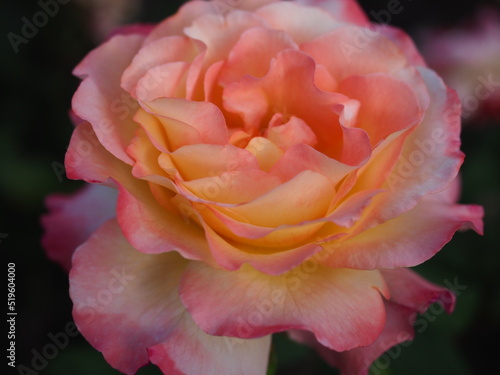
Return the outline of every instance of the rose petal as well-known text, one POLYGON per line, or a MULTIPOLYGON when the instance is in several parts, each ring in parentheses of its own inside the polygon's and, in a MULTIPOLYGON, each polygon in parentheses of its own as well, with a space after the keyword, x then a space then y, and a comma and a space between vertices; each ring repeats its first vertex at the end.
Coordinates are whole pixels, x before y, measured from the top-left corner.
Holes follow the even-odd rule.
POLYGON ((452 237, 457 230, 467 223, 480 233, 482 232, 482 221, 483 211, 481 207, 472 205, 456 205, 432 199, 424 199, 414 208, 408 212, 384 223, 362 232, 353 234, 350 239, 347 235, 342 242, 324 243, 324 247, 329 256, 325 263, 332 267, 346 267, 360 269, 371 269, 415 266, 427 260, 438 252, 452 237))
POLYGON ((369 23, 369 20, 366 14, 360 6, 358 2, 354 0, 295 0, 296 3, 311 6, 318 7, 326 11, 335 19, 344 22, 349 22, 363 26, 369 23))
POLYGON ((325 214, 333 197, 334 189, 329 180, 320 174, 315 172, 306 170, 287 182, 275 188, 275 189, 251 202, 235 207, 220 209, 231 217, 233 213, 239 217, 243 217, 250 223, 261 226, 273 228, 282 225, 291 225, 321 217, 325 214), (309 194, 304 194, 305 190, 309 194), (266 211, 266 215, 261 214, 266 211))
POLYGON ((158 98, 171 97, 186 97, 186 84, 187 76, 190 66, 187 62, 172 62, 157 66, 156 66, 146 72, 142 78, 138 82, 133 92, 137 99, 143 102, 150 102, 158 98))
POLYGON ((283 156, 271 169, 271 174, 277 175, 284 181, 288 181, 303 171, 308 170, 319 173, 328 178, 334 187, 350 172, 357 168, 344 164, 321 153, 308 145, 298 144, 288 149, 283 156))
POLYGON ((195 180, 184 182, 181 183, 185 187, 203 202, 212 202, 216 204, 222 203, 233 205, 243 204, 252 201, 274 189, 281 185, 281 180, 277 177, 258 170, 252 170, 250 171, 237 171, 225 172, 215 177, 207 177, 195 180))
POLYGON ((305 260, 321 250, 320 246, 314 243, 308 243, 297 246, 291 246, 278 249, 274 248, 274 251, 270 252, 268 248, 259 244, 254 246, 240 242, 236 244, 218 234, 211 227, 202 222, 211 253, 218 266, 228 270, 236 270, 246 263, 250 264, 258 270, 267 274, 274 275, 282 274, 299 265, 305 260))
POLYGON ((126 176, 130 174, 130 167, 126 164, 122 162, 106 150, 103 145, 99 142, 92 126, 87 122, 83 122, 76 127, 72 135, 68 149, 65 158, 65 164, 66 174, 69 179, 78 179, 93 183, 102 183, 106 181, 111 177, 123 181, 126 176))
POLYGON ((439 301, 443 304, 444 310, 450 313, 454 310, 456 297, 451 291, 443 287, 432 284, 410 269, 402 268, 390 269, 381 270, 389 289, 392 301, 402 306, 404 306, 420 313, 424 313, 432 303, 439 301))
POLYGON ((131 158, 126 154, 125 150, 133 136, 137 125, 132 118, 138 107, 137 103, 120 87, 121 75, 139 49, 145 36, 135 34, 125 36, 118 35, 89 53, 86 57, 74 70, 74 74, 84 79, 73 97, 72 108, 77 116, 91 123, 98 139, 106 149, 119 159, 127 163, 132 164, 131 158))
POLYGON ((312 331, 322 344, 337 350, 346 350, 370 344, 378 337, 384 325, 385 315, 381 293, 385 293, 386 288, 382 276, 376 271, 360 271, 344 269, 329 269, 313 263, 314 269, 307 271, 300 268, 280 276, 268 276, 244 265, 239 271, 226 271, 213 269, 200 262, 192 262, 187 268, 182 278, 180 290, 181 299, 197 324, 206 332, 210 334, 250 338, 263 336, 272 333, 292 329, 304 329, 312 331), (207 290, 208 282, 212 288, 207 290))
POLYGON ((268 74, 260 79, 248 76, 243 77, 239 82, 231 84, 224 90, 224 107, 230 112, 240 114, 245 124, 245 130, 255 133, 259 133, 259 128, 267 126, 275 113, 282 113, 285 117, 294 116, 306 122, 316 135, 319 142, 317 148, 338 160, 353 159, 352 154, 362 160, 369 156, 371 149, 368 138, 363 130, 354 128, 344 129, 339 126, 338 115, 333 112, 332 107, 349 99, 339 93, 327 93, 320 90, 314 85, 314 61, 308 56, 301 52, 292 50, 282 52, 273 60, 268 74))
MULTIPOLYGON (((445 310, 449 313, 454 309, 455 296, 447 289, 430 283, 409 269, 401 268, 389 270, 380 270, 389 288, 390 301, 384 301, 387 316, 384 329, 375 342, 367 347, 357 348, 343 352, 333 351, 320 344, 310 332, 300 331, 291 331, 289 336, 296 341, 309 345, 317 350, 322 357, 331 365, 340 369, 342 374, 364 375, 368 373, 369 366, 383 353, 394 346, 414 338, 414 330, 413 325, 416 319, 417 313, 424 313, 432 303, 439 302, 443 304, 445 310)), ((401 348, 394 348, 392 354, 400 352, 401 348)))
POLYGON ((210 252, 202 229, 195 223, 190 220, 189 216, 193 214, 191 206, 178 205, 172 200, 169 207, 161 206, 153 197, 147 185, 142 185, 133 192, 129 192, 124 187, 120 187, 117 210, 118 221, 126 238, 137 249, 144 253, 155 254, 176 251, 180 252, 186 259, 203 259, 211 263, 210 252))
POLYGON ((235 343, 229 338, 208 336, 197 327, 183 307, 178 294, 180 276, 188 262, 175 253, 156 255, 146 255, 132 248, 122 235, 116 221, 110 221, 103 225, 75 254, 74 265, 70 275, 70 293, 75 305, 73 314, 78 328, 91 344, 103 353, 107 361, 114 367, 127 374, 133 374, 150 360, 164 370, 173 371, 177 374, 195 375, 200 373, 199 366, 207 366, 204 372, 220 370, 225 373, 241 370, 243 374, 257 374, 257 370, 265 369, 267 365, 267 356, 270 341, 268 337, 256 340, 241 340, 235 343), (224 352, 233 361, 220 361, 220 356, 224 352), (192 354, 197 353, 199 361, 192 362, 192 354), (249 360, 255 365, 249 367, 249 360))
POLYGON ((184 35, 184 29, 193 23, 193 21, 199 17, 206 14, 216 14, 216 10, 211 2, 203 1, 189 1, 181 6, 177 12, 160 23, 157 26, 144 41, 144 46, 166 36, 180 35, 184 35))
POLYGON ((86 184, 83 188, 70 195, 53 194, 47 197, 45 203, 49 213, 42 216, 41 221, 45 231, 41 241, 44 248, 49 258, 57 262, 68 272, 71 267, 71 258, 75 249, 81 244, 103 223, 116 215, 117 189, 95 184, 86 184))
POLYGON ((390 192, 378 197, 374 203, 378 208, 372 212, 369 220, 372 225, 386 221, 413 208, 423 196, 441 191, 451 184, 456 177, 463 160, 463 154, 460 150, 460 104, 455 92, 449 90, 435 73, 425 68, 420 68, 419 72, 426 83, 431 97, 431 103, 422 122, 407 139, 404 144, 401 154, 392 170, 384 173, 386 180, 386 185, 390 192))
POLYGON ((113 29, 107 36, 106 40, 110 40, 117 35, 123 35, 138 34, 148 36, 151 32, 156 26, 155 24, 141 23, 119 26, 113 29))
POLYGON ((227 145, 229 139, 225 119, 220 109, 210 102, 196 102, 178 98, 162 98, 143 104, 144 108, 150 113, 156 116, 164 127, 167 136, 170 143, 178 142, 177 138, 182 136, 183 129, 186 125, 196 130, 199 135, 198 143, 227 145))
POLYGON ((283 155, 283 151, 277 146, 272 142, 266 138, 262 137, 253 137, 245 148, 248 151, 254 155, 258 162, 260 169, 266 172, 269 172, 277 162, 281 159, 283 155))
POLYGON ((269 69, 272 58, 285 49, 299 49, 288 34, 281 30, 273 30, 261 28, 253 28, 244 32, 229 54, 228 58, 220 79, 221 84, 228 84, 232 82, 237 81, 247 74, 260 78, 266 75, 269 69), (264 46, 260 41, 266 40, 264 46))
MULTIPOLYGON (((377 31, 379 32, 398 46, 399 49, 404 52, 405 56, 412 65, 426 67, 426 63, 414 43, 410 36, 398 28, 388 25, 380 24, 382 25, 377 25, 377 31)), ((448 54, 440 54, 445 56, 448 54)))
POLYGON ((297 117, 291 116, 287 123, 283 123, 283 114, 277 113, 271 120, 268 128, 265 133, 265 136, 278 146, 285 150, 297 144, 304 144, 314 146, 318 141, 315 135, 306 123, 297 117))
POLYGON ((250 375, 260 375, 265 374, 268 366, 268 355, 271 344, 271 336, 266 336, 261 338, 244 340, 235 338, 210 336, 200 330, 186 312, 184 320, 179 324, 166 342, 152 347, 148 349, 151 362, 157 365, 165 374, 194 375, 202 374, 207 375, 233 374, 250 375))
POLYGON ((317 64, 321 64, 326 67, 332 76, 338 81, 354 75, 363 75, 377 73, 392 73, 403 67, 407 64, 407 60, 403 53, 390 40, 373 30, 365 28, 349 25, 340 27, 309 42, 301 45, 301 49, 313 57, 317 64))
POLYGON ((167 171, 173 164, 185 181, 215 176, 225 172, 243 170, 259 170, 257 161, 253 155, 246 150, 230 145, 223 146, 219 145, 199 144, 183 146, 170 154, 162 154, 159 159, 160 165, 167 171))
POLYGON ((414 338, 414 332, 412 324, 415 319, 414 311, 403 306, 387 301, 385 301, 386 320, 384 328, 379 337, 370 345, 342 352, 338 352, 327 348, 319 343, 310 332, 300 331, 293 331, 289 332, 290 337, 297 342, 306 344, 316 349, 321 356, 326 362, 332 366, 340 369, 342 375, 366 375, 372 363, 387 350, 396 345, 414 338))
MULTIPOLYGON (((153 68, 169 63, 180 62, 190 63, 199 52, 197 45, 192 40, 185 36, 168 36, 155 41, 148 44, 143 47, 136 53, 131 62, 125 70, 121 78, 121 86, 133 96, 137 96, 137 92, 145 88, 137 84, 145 74, 153 68)), ((159 86, 164 77, 163 75, 157 74, 157 86, 159 86)))
POLYGON ((317 7, 308 7, 300 5, 296 2, 291 2, 279 1, 263 7, 255 11, 255 14, 261 17, 267 21, 273 29, 285 31, 297 44, 299 44, 315 38, 334 29, 338 24, 327 12, 317 7))
POLYGON ((184 33, 191 38, 200 41, 206 46, 207 50, 204 60, 204 66, 207 67, 217 61, 225 59, 229 54, 233 47, 240 37, 243 32, 254 27, 266 27, 265 21, 253 13, 235 10, 222 17, 218 14, 205 14, 195 19, 190 26, 184 29, 184 33))
POLYGON ((357 114, 356 126, 365 130, 370 138, 372 145, 376 145, 391 134, 403 130, 407 129, 421 121, 424 114, 411 87, 387 74, 373 74, 362 76, 353 76, 340 82, 338 90, 350 98, 360 102, 360 108, 357 114))

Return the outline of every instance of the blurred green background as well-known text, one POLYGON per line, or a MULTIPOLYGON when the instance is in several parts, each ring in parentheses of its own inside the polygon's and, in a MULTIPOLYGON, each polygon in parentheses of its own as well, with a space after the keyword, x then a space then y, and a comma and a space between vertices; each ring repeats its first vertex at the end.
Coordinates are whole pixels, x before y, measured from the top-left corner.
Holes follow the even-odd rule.
MULTIPOLYGON (((68 115, 71 98, 78 84, 71 71, 90 49, 97 45, 99 37, 91 32, 89 2, 70 0, 31 38, 15 52, 7 36, 10 31, 21 35, 22 17, 30 18, 41 9, 36 1, 3 0, 0 6, 0 23, 2 39, 0 81, 2 91, 0 133, 0 246, 8 262, 16 262, 17 306, 16 346, 17 363, 32 368, 31 363, 36 352, 42 352, 50 342, 49 334, 63 332, 67 323, 72 321, 67 276, 58 266, 46 259, 39 242, 42 231, 38 219, 44 211, 44 196, 54 192, 70 192, 81 186, 79 182, 67 180, 60 170, 72 130, 68 115)), ((482 204, 486 210, 486 235, 481 237, 471 232, 460 233, 433 259, 417 268, 420 273, 439 284, 457 279, 459 284, 466 286, 459 297, 456 310, 451 316, 437 313, 426 316, 427 328, 388 365, 382 360, 371 374, 433 375, 438 374, 474 375, 499 373, 496 356, 500 348, 500 251, 500 219, 500 123, 491 122, 480 126, 469 125, 463 131, 463 149, 467 156, 462 172, 463 178, 462 202, 482 204)), ((424 26, 452 26, 470 15, 482 4, 500 7, 498 1, 455 2, 423 0, 401 0, 404 10, 391 18, 391 24, 401 27, 414 36, 424 26)), ((73 338, 49 360, 41 365, 42 371, 26 372, 55 375, 117 374, 79 334, 73 338)), ((276 374, 337 374, 309 349, 290 342, 281 334, 275 337, 272 356, 272 366, 276 374)), ((183 1, 143 1, 122 22, 157 22, 175 11, 183 1)), ((367 12, 387 9, 388 1, 366 1, 360 2, 367 12)), ((141 370, 139 374, 160 374, 159 370, 152 366, 141 370)), ((7 366, 8 373, 19 373, 7 366)))

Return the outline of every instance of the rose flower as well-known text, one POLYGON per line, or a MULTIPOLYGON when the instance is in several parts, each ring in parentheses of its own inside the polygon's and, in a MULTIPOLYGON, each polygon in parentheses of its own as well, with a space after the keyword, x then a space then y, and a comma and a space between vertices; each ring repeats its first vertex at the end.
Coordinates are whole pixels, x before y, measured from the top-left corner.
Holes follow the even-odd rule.
POLYGON ((42 219, 47 232, 43 240, 50 257, 70 269, 70 292, 74 305, 74 319, 80 331, 114 368, 131 375, 150 361, 167 374, 227 374, 264 375, 267 367, 271 334, 288 330, 293 339, 314 346, 326 360, 345 374, 365 374, 372 361, 394 344, 413 338, 412 321, 435 301, 452 311, 455 298, 450 290, 430 284, 408 268, 419 264, 436 254, 459 228, 469 227, 482 232, 482 207, 456 204, 459 188, 456 178, 464 156, 459 149, 460 114, 457 97, 425 63, 409 38, 396 28, 370 24, 356 2, 345 0, 259 1, 224 1, 189 1, 177 13, 154 27, 136 26, 121 30, 91 53, 76 67, 75 74, 83 80, 71 103, 76 125, 66 157, 67 177, 92 183, 72 197, 53 196, 47 201, 50 213, 42 219))

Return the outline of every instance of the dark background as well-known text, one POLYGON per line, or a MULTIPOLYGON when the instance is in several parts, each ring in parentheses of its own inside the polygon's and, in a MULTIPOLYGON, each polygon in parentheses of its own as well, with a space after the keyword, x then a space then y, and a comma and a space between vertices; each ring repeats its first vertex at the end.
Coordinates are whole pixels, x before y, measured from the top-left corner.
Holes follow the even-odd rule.
MULTIPOLYGON (((30 19, 40 8, 36 1, 19 1, 3 0, 0 6, 1 50, 0 85, 2 92, 0 126, 0 247, 5 257, 5 275, 8 262, 16 262, 17 305, 16 362, 31 368, 34 355, 44 350, 51 341, 48 335, 64 332, 66 324, 72 321, 67 276, 58 266, 46 259, 39 240, 42 234, 39 218, 44 211, 44 196, 54 192, 70 192, 81 186, 80 182, 67 180, 59 171, 73 129, 67 114, 78 80, 71 75, 72 69, 96 43, 88 27, 88 14, 75 0, 60 6, 59 12, 28 43, 19 45, 19 52, 15 53, 7 37, 9 31, 21 35, 22 17, 30 19)), ((463 131, 463 149, 467 156, 463 169, 463 202, 482 204, 486 210, 486 235, 481 237, 471 232, 457 233, 452 241, 433 259, 417 268, 420 273, 439 284, 457 279, 459 284, 466 286, 459 297, 455 312, 450 316, 433 312, 424 317, 428 323, 426 329, 387 366, 382 361, 372 374, 446 374, 469 375, 498 373, 498 360, 500 329, 500 256, 499 252, 500 184, 498 169, 500 162, 500 123, 491 122, 480 126, 469 124, 463 131)), ((414 35, 425 26, 452 26, 463 20, 482 4, 500 7, 498 1, 452 2, 441 0, 400 0, 404 11, 391 17, 390 23, 414 35)), ((28 374, 117 374, 79 334, 74 337, 45 364, 41 363, 43 370, 23 373, 28 374)), ((276 335, 271 362, 279 374, 337 374, 335 370, 329 369, 311 350, 289 342, 283 335, 276 335)), ((143 1, 142 10, 129 21, 157 22, 175 11, 183 1, 143 1)), ((388 1, 366 1, 360 2, 367 12, 387 9, 388 1)), ((160 374, 159 370, 151 366, 141 370, 139 374, 160 374)), ((7 366, 9 374, 19 373, 7 366)))

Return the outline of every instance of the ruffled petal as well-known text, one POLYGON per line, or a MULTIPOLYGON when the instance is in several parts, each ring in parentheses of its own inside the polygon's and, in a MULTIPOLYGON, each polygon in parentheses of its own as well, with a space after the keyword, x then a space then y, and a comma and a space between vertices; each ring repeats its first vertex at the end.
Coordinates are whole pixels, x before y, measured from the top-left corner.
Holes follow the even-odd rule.
POLYGON ((449 289, 431 283, 423 278, 415 272, 406 268, 397 268, 395 269, 386 269, 381 271, 389 289, 390 295, 390 300, 400 305, 408 308, 419 313, 423 313, 428 309, 430 305, 436 302, 441 302, 446 312, 450 313, 454 310, 456 297, 449 289))
POLYGON ((455 92, 447 88, 439 77, 433 72, 425 68, 419 68, 419 72, 426 83, 431 99, 430 105, 421 124, 417 126, 404 142, 402 150, 392 170, 384 172, 385 186, 389 191, 376 199, 368 222, 372 225, 386 221, 410 210, 423 196, 441 191, 447 188, 456 177, 463 160, 464 156, 460 149, 460 106, 458 98, 455 92))
MULTIPOLYGON (((204 227, 208 243, 213 257, 219 266, 228 270, 236 270, 248 263, 249 265, 262 272, 271 275, 279 275, 284 273, 295 267, 299 266, 303 261, 317 253, 321 250, 320 246, 314 243, 309 243, 297 246, 297 245, 286 247, 277 252, 275 247, 271 254, 265 245, 259 244, 255 245, 240 243, 236 244, 218 234, 209 226, 204 223, 204 227)), ((275 246, 283 246, 280 242, 275 240, 271 244, 275 246)), ((290 242, 290 236, 285 236, 284 241, 290 242)), ((302 232, 308 228, 301 228, 302 232)), ((267 240, 264 237, 262 241, 267 240)))
POLYGON ((225 119, 220 109, 210 102, 196 102, 178 98, 162 98, 143 104, 144 108, 150 113, 154 115, 162 124, 169 142, 171 143, 190 144, 177 139, 182 136, 184 128, 188 127, 194 129, 199 136, 195 143, 227 145, 229 139, 225 119))
POLYGON ((318 7, 326 11, 335 19, 344 22, 349 22, 363 26, 368 24, 369 20, 366 14, 356 0, 295 0, 295 3, 318 7))
MULTIPOLYGON (((294 340, 308 345, 316 349, 321 356, 331 365, 340 369, 342 375, 367 375, 370 367, 377 358, 392 347, 414 338, 414 324, 416 323, 417 313, 425 313, 431 304, 438 302, 447 313, 452 312, 455 304, 455 295, 448 289, 430 283, 411 270, 404 268, 381 270, 383 276, 389 290, 390 300, 385 301, 386 320, 384 328, 381 334, 371 345, 342 352, 331 350, 319 343, 310 332, 302 331, 293 331, 289 332, 290 337, 294 340)), ((401 351, 402 347, 395 347, 392 351, 391 356, 401 351)))
MULTIPOLYGON (((399 49, 404 52, 405 56, 412 65, 426 67, 427 65, 424 59, 418 50, 410 36, 400 29, 389 25, 377 25, 377 31, 379 32, 398 46, 399 49)), ((440 55, 443 55, 442 50, 440 55)), ((446 56, 446 52, 444 55, 446 56)))
POLYGON ((209 336, 197 327, 181 303, 178 293, 179 279, 188 262, 177 254, 147 255, 132 248, 122 235, 116 221, 108 221, 75 253, 73 269, 70 274, 70 291, 74 304, 74 317, 79 330, 95 348, 102 352, 109 364, 127 374, 133 374, 150 360, 166 372, 182 375, 233 373, 256 375, 265 372, 270 342, 269 337, 253 340, 238 340, 209 336))
POLYGON ((223 16, 219 14, 205 14, 199 17, 188 27, 184 30, 185 34, 191 38, 202 42, 207 48, 204 58, 204 66, 207 67, 217 61, 226 59, 243 32, 254 27, 266 27, 265 21, 253 13, 235 10, 223 16))
POLYGON ((359 112, 357 113, 356 126, 365 130, 370 138, 372 145, 376 145, 393 133, 407 129, 421 122, 424 113, 424 109, 420 107, 418 100, 411 87, 405 83, 398 80, 387 74, 372 74, 363 76, 353 76, 346 79, 339 84, 338 91, 355 100, 360 103, 359 112))
POLYGON ((245 75, 239 82, 233 83, 226 87, 224 91, 224 107, 230 112, 240 115, 245 125, 245 130, 257 134, 262 127, 266 127, 276 113, 280 113, 285 117, 294 116, 306 122, 315 134, 318 140, 317 149, 340 161, 347 160, 356 164, 370 156, 371 149, 366 132, 361 129, 353 128, 342 128, 338 121, 338 115, 332 110, 335 105, 344 103, 349 100, 346 96, 336 93, 329 93, 319 90, 314 83, 315 63, 310 57, 302 52, 293 50, 287 50, 278 54, 276 58, 272 60, 270 69, 267 75, 260 79, 245 75))
POLYGON ((132 34, 130 35, 118 35, 100 46, 87 55, 85 59, 75 68, 74 74, 84 79, 75 94, 72 101, 72 108, 77 116, 91 123, 94 130, 99 140, 107 150, 119 159, 127 163, 132 164, 131 158, 126 154, 125 150, 133 136, 137 126, 132 118, 139 105, 120 86, 121 77, 124 70, 128 66, 139 49, 144 38, 144 35, 132 34))
POLYGON ((384 223, 364 231, 347 236, 341 241, 322 244, 328 256, 324 263, 332 267, 346 267, 358 269, 371 269, 415 266, 427 260, 437 253, 452 237, 457 230, 466 225, 475 229, 478 233, 482 233, 482 223, 483 211, 482 207, 473 205, 459 205, 427 197, 414 208, 408 212, 384 223))
POLYGON ((350 25, 340 27, 327 34, 324 34, 309 42, 302 45, 300 49, 312 56, 317 63, 326 67, 332 76, 338 81, 354 75, 363 75, 377 73, 392 73, 403 67, 407 64, 407 60, 405 56, 394 43, 379 33, 370 29, 350 25))
POLYGON ((330 14, 322 9, 317 7, 308 7, 300 5, 296 2, 281 1, 262 7, 254 13, 267 21, 273 29, 280 30, 284 30, 287 34, 291 36, 295 43, 300 44, 315 38, 334 29, 338 24, 330 14))
POLYGON ((382 277, 377 271, 362 271, 343 269, 330 269, 313 262, 280 276, 265 275, 248 266, 243 266, 240 270, 232 272, 214 269, 200 262, 193 262, 187 268, 181 282, 180 293, 183 302, 199 327, 209 334, 233 336, 243 338, 260 337, 271 333, 292 329, 305 329, 314 333, 319 342, 333 349, 342 351, 370 344, 379 336, 385 323, 385 313, 381 293, 386 293, 386 287, 382 277), (211 285, 210 291, 205 285, 211 285))
POLYGON ((329 180, 322 175, 312 171, 303 171, 292 179, 251 202, 235 207, 220 209, 229 216, 243 217, 248 222, 256 225, 273 228, 282 225, 291 225, 310 220, 312 220, 322 217, 326 214, 334 194, 334 189, 329 180), (308 194, 303 193, 308 190, 308 194), (266 211, 266 215, 261 214, 266 211))
POLYGON ((45 231, 44 235, 41 240, 49 258, 57 262, 68 272, 71 267, 71 258, 75 249, 81 244, 99 227, 106 221, 116 216, 117 189, 95 184, 88 184, 83 188, 72 195, 64 195, 56 194, 48 196, 45 203, 49 213, 42 216, 41 221, 45 231))
POLYGON ((181 6, 177 12, 160 23, 148 36, 144 42, 144 46, 154 41, 167 36, 179 35, 184 35, 185 28, 192 24, 193 21, 199 17, 206 14, 217 14, 217 10, 214 6, 212 2, 194 0, 196 1, 190 1, 181 6))
POLYGON ((152 87, 161 86, 166 79, 169 78, 166 71, 160 70, 155 74, 150 74, 153 76, 149 87, 144 83, 138 86, 138 84, 145 74, 153 68, 161 66, 168 63, 181 62, 191 62, 199 52, 195 43, 187 37, 183 36, 168 36, 150 43, 141 48, 133 58, 132 62, 125 70, 121 78, 121 86, 133 96, 137 97, 141 91, 150 90, 152 87))
POLYGON ((367 375, 371 365, 379 356, 392 347, 406 341, 414 339, 414 333, 412 324, 415 319, 415 314, 413 310, 385 300, 386 321, 384 328, 379 337, 371 344, 367 346, 341 352, 332 350, 320 344, 310 332, 300 331, 291 331, 289 334, 292 339, 300 343, 306 344, 317 350, 320 355, 327 363, 341 370, 341 375, 367 375))
POLYGON ((288 34, 281 30, 274 30, 262 28, 253 28, 244 32, 239 39, 230 52, 220 78, 220 84, 226 84, 237 81, 247 74, 260 78, 266 75, 269 69, 271 60, 280 52, 286 49, 299 49, 288 34), (263 39, 267 42, 263 45, 262 43, 263 39), (247 57, 252 56, 252 58, 247 57))
POLYGON ((181 147, 171 154, 162 154, 159 160, 160 165, 167 171, 173 167, 177 170, 185 181, 220 175, 225 172, 245 170, 259 170, 258 163, 254 156, 248 151, 231 145, 195 144, 181 147))
POLYGON ((98 139, 94 130, 88 122, 81 122, 75 129, 72 135, 68 149, 65 158, 65 164, 66 174, 69 179, 78 179, 93 183, 102 183, 106 181, 111 177, 123 181, 130 172, 130 167, 118 159, 105 149, 98 139))
POLYGON ((328 178, 334 187, 349 173, 356 169, 356 167, 344 164, 323 154, 311 147, 303 144, 299 144, 289 148, 286 152, 271 169, 270 173, 279 176, 283 181, 287 181, 294 177, 298 174, 306 170, 317 172, 328 178))
POLYGON ((182 321, 177 324, 175 330, 165 342, 152 347, 148 349, 151 362, 159 366, 163 373, 175 375, 197 375, 201 374, 208 375, 234 374, 243 375, 262 375, 266 373, 268 364, 268 359, 271 343, 271 335, 256 339, 239 339, 228 337, 211 336, 201 331, 186 313, 182 321))
POLYGON ((118 220, 125 236, 134 247, 144 253, 155 254, 176 251, 180 252, 185 258, 210 261, 210 252, 202 229, 190 217, 195 214, 193 208, 188 204, 169 198, 168 207, 159 204, 152 194, 147 185, 142 185, 132 192, 123 187, 120 187, 117 210, 118 220))

